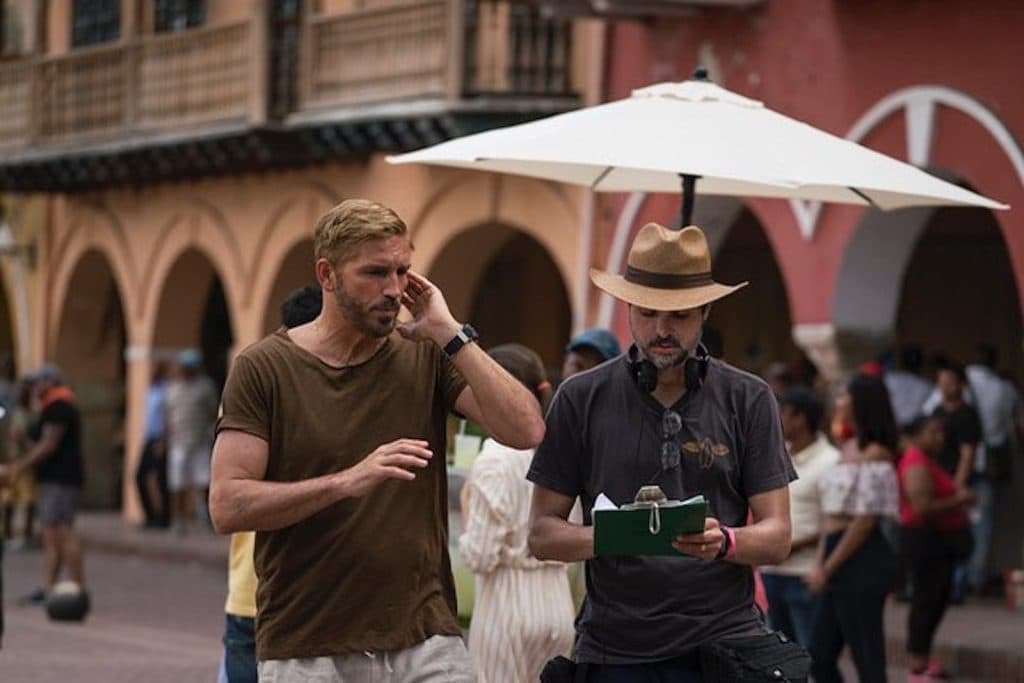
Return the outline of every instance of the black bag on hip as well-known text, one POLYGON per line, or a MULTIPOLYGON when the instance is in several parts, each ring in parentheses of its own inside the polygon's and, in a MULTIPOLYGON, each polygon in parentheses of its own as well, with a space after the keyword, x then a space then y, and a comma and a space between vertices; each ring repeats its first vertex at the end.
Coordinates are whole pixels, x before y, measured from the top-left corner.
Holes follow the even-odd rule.
POLYGON ((540 675, 540 683, 585 683, 588 675, 588 664, 581 664, 562 656, 557 656, 547 662, 540 675))
POLYGON ((805 683, 809 674, 811 659, 801 646, 791 641, 782 632, 770 632, 759 635, 718 640, 704 644, 699 648, 700 660, 705 683, 761 683, 774 682, 805 683))

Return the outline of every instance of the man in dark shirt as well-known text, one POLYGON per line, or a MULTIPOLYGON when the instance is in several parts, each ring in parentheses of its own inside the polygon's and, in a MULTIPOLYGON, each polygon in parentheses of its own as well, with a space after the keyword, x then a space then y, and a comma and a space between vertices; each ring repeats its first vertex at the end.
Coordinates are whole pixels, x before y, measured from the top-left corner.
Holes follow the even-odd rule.
POLYGON ((765 632, 754 603, 753 565, 778 563, 788 556, 790 539, 788 483, 796 477, 783 442, 779 414, 771 390, 764 381, 711 357, 698 342, 712 302, 740 289, 713 282, 706 236, 694 225, 677 232, 649 223, 634 240, 625 277, 592 270, 591 278, 598 287, 629 304, 629 320, 634 343, 627 354, 568 380, 560 387, 548 415, 546 437, 538 449, 528 475, 534 486, 529 545, 536 558, 568 562, 586 560, 587 595, 577 620, 578 661, 587 665, 590 682, 658 680, 701 681, 696 648, 713 640, 765 632), (601 493, 618 506, 632 501, 641 485, 658 485, 671 500, 704 494, 711 507, 702 533, 678 536, 673 544, 679 556, 595 556, 591 509, 601 493), (577 496, 581 499, 585 525, 570 524, 568 516, 577 496))
POLYGON ((966 377, 962 368, 955 365, 949 365, 938 370, 936 382, 943 401, 932 414, 942 419, 944 430, 944 448, 938 459, 939 464, 951 474, 961 488, 967 487, 973 468, 977 447, 982 438, 982 428, 980 419, 976 410, 964 401, 964 390, 966 383, 966 377))
MULTIPOLYGON (((937 370, 936 383, 943 402, 932 413, 942 420, 944 431, 943 449, 937 460, 940 466, 953 476, 959 488, 967 488, 972 478, 978 446, 983 437, 981 421, 977 411, 965 401, 966 373, 960 365, 948 364, 937 370)), ((954 605, 963 603, 969 588, 970 562, 962 562, 955 569, 951 601, 954 605)))
POLYGON ((43 540, 45 552, 44 587, 28 596, 27 602, 42 603, 46 597, 46 592, 56 584, 62 569, 66 569, 69 578, 84 589, 82 550, 74 525, 80 491, 84 481, 81 448, 80 417, 72 391, 65 385, 59 368, 47 363, 26 378, 32 382, 41 413, 37 425, 29 436, 33 445, 23 457, 9 466, 5 475, 14 480, 21 469, 34 467, 38 487, 38 517, 43 529, 43 540))

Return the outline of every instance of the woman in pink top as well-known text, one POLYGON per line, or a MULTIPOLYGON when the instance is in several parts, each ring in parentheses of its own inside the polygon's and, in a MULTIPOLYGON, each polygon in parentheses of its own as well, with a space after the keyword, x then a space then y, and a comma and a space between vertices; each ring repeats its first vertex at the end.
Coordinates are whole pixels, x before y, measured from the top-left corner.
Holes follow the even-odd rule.
POLYGON ((946 674, 937 662, 929 661, 934 635, 949 603, 954 564, 970 554, 971 541, 969 524, 965 509, 975 498, 972 492, 957 486, 953 478, 933 460, 933 455, 941 452, 943 445, 943 424, 940 417, 920 417, 908 425, 906 432, 911 444, 899 462, 901 543, 912 591, 908 625, 907 649, 910 666, 909 683, 920 683, 947 678, 946 674))

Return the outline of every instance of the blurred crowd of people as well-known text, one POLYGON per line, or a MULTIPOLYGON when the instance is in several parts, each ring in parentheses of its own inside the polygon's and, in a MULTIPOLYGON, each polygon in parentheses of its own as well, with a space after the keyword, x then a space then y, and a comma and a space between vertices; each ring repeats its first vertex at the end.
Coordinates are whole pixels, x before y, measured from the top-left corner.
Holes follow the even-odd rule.
POLYGON ((1000 483, 1008 481, 1024 443, 1024 406, 1014 381, 997 371, 995 350, 984 345, 974 363, 964 367, 943 356, 934 356, 927 374, 920 349, 909 347, 861 365, 847 386, 831 396, 830 410, 826 410, 827 393, 799 385, 785 368, 774 364, 763 373, 778 395, 787 445, 801 479, 790 486, 794 552, 782 566, 761 568, 768 592, 770 622, 806 646, 814 657, 816 681, 839 680, 832 664, 843 643, 849 645, 862 680, 882 680, 883 672, 870 670, 884 644, 881 615, 885 597, 895 590, 899 598, 910 602, 907 639, 910 681, 940 680, 946 674, 931 656, 932 640, 947 607, 995 584, 989 561, 993 538, 993 514, 1000 483), (837 512, 856 521, 842 537, 833 536, 830 522, 837 512))
MULTIPOLYGON (((550 371, 532 348, 508 343, 481 352, 473 326, 456 324, 438 288, 410 269, 406 226, 389 208, 354 199, 333 209, 317 224, 317 285, 295 291, 281 305, 282 328, 237 356, 222 399, 195 349, 155 362, 144 408, 143 448, 135 475, 146 529, 232 533, 220 681, 252 683, 260 676, 292 680, 311 663, 321 670, 368 666, 415 671, 429 664, 484 681, 536 680, 575 648, 592 681, 615 680, 625 670, 698 680, 702 667, 690 640, 726 623, 725 635, 765 633, 751 602, 761 607, 773 627, 807 650, 816 682, 842 681, 837 662, 847 648, 862 682, 886 681, 884 604, 895 591, 909 602, 907 648, 911 683, 939 680, 947 674, 931 655, 934 636, 948 606, 989 585, 994 508, 1024 444, 1024 403, 988 346, 966 367, 936 356, 926 377, 922 351, 911 347, 861 365, 841 388, 825 387, 809 362, 770 365, 757 377, 722 362, 723 339, 705 324, 712 302, 742 287, 715 284, 699 258, 700 272, 661 277, 594 282, 628 304, 633 341, 625 352, 613 332, 595 327, 569 340, 559 372, 550 371), (702 532, 678 534, 671 542, 686 562, 671 564, 636 556, 624 562, 596 555, 591 516, 599 494, 632 501, 643 455, 668 496, 699 492, 714 502, 702 532), (461 641, 447 547, 446 467, 430 448, 445 445, 445 422, 455 412, 486 433, 460 495, 464 532, 454 545, 477 580, 467 651, 461 641), (402 618, 378 619, 381 598, 402 618), (707 621, 688 617, 693 606, 707 607, 707 621), (433 560, 394 564, 406 552, 433 560), (579 586, 581 562, 587 561, 587 586, 579 586), (787 497, 791 551, 785 553, 787 497), (398 323, 403 305, 412 319, 398 323)), ((0 490, 4 536, 31 546, 38 523, 45 551, 43 583, 25 602, 44 603, 63 572, 84 590, 83 562, 74 522, 84 478, 80 407, 59 368, 48 364, 15 382, 10 364, 0 386, 0 490)), ((688 254, 680 239, 708 251, 703 234, 694 227, 675 233, 652 223, 630 254, 688 254)))

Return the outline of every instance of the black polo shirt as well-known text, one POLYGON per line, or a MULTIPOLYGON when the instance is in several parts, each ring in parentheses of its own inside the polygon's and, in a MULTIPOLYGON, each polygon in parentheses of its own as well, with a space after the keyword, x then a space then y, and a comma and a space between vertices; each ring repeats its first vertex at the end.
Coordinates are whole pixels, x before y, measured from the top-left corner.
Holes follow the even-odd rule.
MULTIPOLYGON (((624 355, 586 372, 572 377, 559 388, 548 415, 546 438, 537 450, 527 478, 535 484, 581 500, 585 524, 590 525, 593 502, 601 492, 618 505, 632 501, 640 486, 657 483, 670 498, 683 499, 700 493, 709 499, 710 514, 728 526, 743 526, 747 521, 749 496, 788 486, 797 477, 784 446, 776 400, 766 382, 712 358, 702 388, 689 392, 672 408, 683 417, 683 429, 676 438, 683 446, 681 466, 663 472, 661 460, 663 406, 636 386, 624 355)), ((724 561, 704 561, 682 555, 675 557, 599 557, 586 562, 587 595, 577 620, 579 662, 618 664, 654 662, 684 655, 706 640, 759 632, 761 620, 753 604, 753 569, 724 561)))
POLYGON ((955 474, 959 464, 961 447, 965 444, 970 444, 976 447, 982 439, 982 426, 977 411, 971 406, 962 402, 958 407, 952 410, 947 409, 944 404, 940 404, 933 412, 933 417, 937 417, 943 422, 944 434, 943 448, 936 458, 937 463, 951 475, 955 474))
POLYGON ((35 475, 39 483, 56 483, 81 488, 84 482, 83 464, 81 446, 81 423, 79 411, 72 402, 59 398, 47 405, 42 411, 39 418, 30 430, 30 439, 36 441, 40 440, 45 424, 62 425, 65 431, 55 450, 35 466, 35 475))

